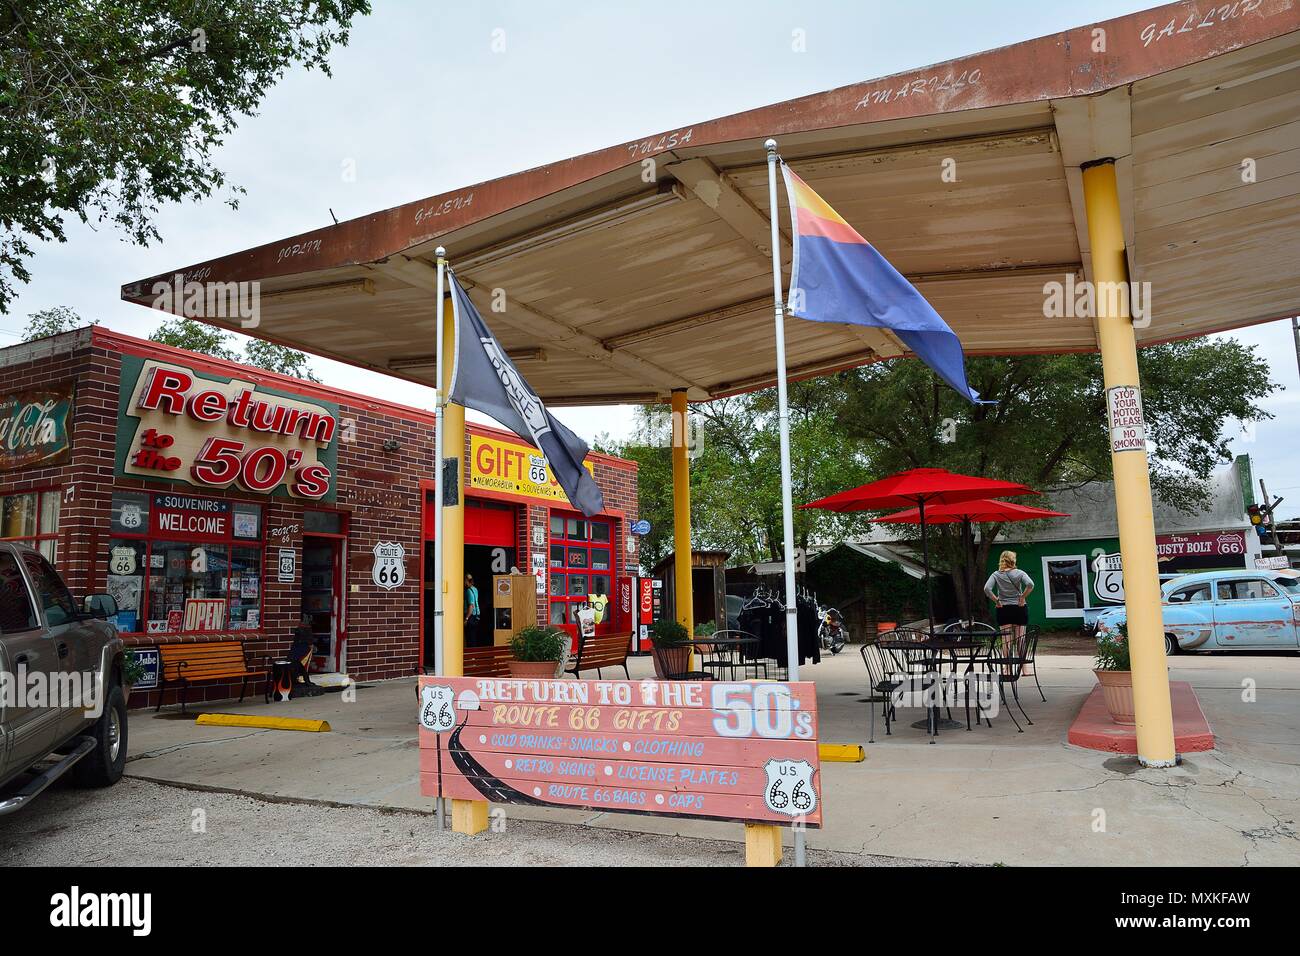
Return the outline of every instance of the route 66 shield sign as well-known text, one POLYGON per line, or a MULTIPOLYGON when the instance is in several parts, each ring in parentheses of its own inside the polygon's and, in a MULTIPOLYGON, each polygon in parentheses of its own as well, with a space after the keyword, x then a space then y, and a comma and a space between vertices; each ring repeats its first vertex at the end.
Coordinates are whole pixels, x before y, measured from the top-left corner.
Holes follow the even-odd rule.
POLYGON ((1098 599, 1105 602, 1123 603, 1125 599, 1122 560, 1121 554, 1098 554, 1093 562, 1094 580, 1094 590, 1098 599))
POLYGON ((126 529, 139 529, 143 524, 143 513, 139 504, 128 502, 121 505, 119 522, 122 527, 126 529))
POLYGON ((392 590, 402 585, 405 580, 405 549, 401 543, 381 541, 373 547, 374 561, 372 572, 372 580, 378 586, 386 590, 392 590))
POLYGON ((801 817, 812 813, 817 808, 818 798, 812 778, 814 769, 807 760, 782 760, 770 759, 764 766, 766 777, 765 804, 769 810, 792 817, 801 817))
POLYGON ((429 685, 421 689, 420 724, 423 728, 438 733, 450 732, 455 727, 456 721, 453 689, 447 686, 439 685, 429 685))
POLYGON ((113 547, 110 552, 109 569, 110 573, 117 576, 129 576, 135 574, 137 566, 135 548, 127 546, 128 547, 113 547))

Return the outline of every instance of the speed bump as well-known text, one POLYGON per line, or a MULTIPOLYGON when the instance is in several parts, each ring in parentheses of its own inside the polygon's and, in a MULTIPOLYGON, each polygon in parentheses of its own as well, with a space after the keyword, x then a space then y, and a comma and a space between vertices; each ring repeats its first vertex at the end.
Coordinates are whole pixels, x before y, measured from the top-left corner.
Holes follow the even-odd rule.
POLYGON ((331 730, 327 720, 217 713, 199 714, 195 721, 196 725, 220 726, 313 732, 327 732, 331 730))

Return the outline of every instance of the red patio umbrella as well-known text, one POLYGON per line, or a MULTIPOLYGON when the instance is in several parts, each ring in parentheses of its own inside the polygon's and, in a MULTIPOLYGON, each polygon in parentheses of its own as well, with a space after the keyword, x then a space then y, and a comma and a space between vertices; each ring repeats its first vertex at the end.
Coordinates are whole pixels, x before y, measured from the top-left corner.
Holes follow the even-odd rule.
POLYGON ((953 504, 970 500, 1039 493, 1018 483, 959 474, 938 468, 915 468, 802 505, 801 508, 828 510, 838 512, 875 511, 913 506, 917 507, 922 533, 923 559, 927 592, 927 611, 931 632, 934 625, 932 583, 930 578, 926 513, 927 506, 953 504))
MULTIPOLYGON (((1065 513, 1010 502, 978 499, 959 503, 934 505, 926 510, 926 523, 931 524, 946 524, 967 521, 979 523, 1010 522, 1071 516, 1065 513)), ((920 509, 910 508, 875 520, 880 523, 920 523, 920 509)))
MULTIPOLYGON (((971 523, 994 523, 1035 520, 1071 516, 1065 513, 1010 502, 978 499, 957 503, 936 505, 926 511, 924 519, 926 524, 947 524, 961 522, 963 526, 963 535, 969 535, 971 523)), ((876 519, 880 523, 922 523, 921 508, 912 508, 876 519)), ((973 613, 974 597, 972 592, 968 597, 968 607, 973 613)))

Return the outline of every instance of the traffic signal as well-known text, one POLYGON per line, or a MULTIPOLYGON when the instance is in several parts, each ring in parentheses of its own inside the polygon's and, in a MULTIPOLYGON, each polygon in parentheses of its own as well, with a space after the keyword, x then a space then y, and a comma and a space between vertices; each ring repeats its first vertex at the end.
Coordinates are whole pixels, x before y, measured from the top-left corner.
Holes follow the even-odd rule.
POLYGON ((1273 522, 1272 515, 1273 510, 1282 499, 1277 499, 1271 507, 1252 504, 1247 508, 1247 513, 1253 527, 1261 539, 1267 537, 1273 522))

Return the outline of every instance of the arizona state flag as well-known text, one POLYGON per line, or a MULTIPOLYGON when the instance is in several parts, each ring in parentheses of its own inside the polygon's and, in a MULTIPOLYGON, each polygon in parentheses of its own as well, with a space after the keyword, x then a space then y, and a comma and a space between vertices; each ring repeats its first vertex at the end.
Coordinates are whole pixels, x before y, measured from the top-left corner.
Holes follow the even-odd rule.
POLYGON ((553 417, 510 360, 455 277, 449 274, 456 331, 449 400, 484 413, 541 451, 549 467, 571 504, 590 517, 604 510, 602 493, 583 464, 589 448, 583 441, 553 417))
POLYGON ((782 166, 793 223, 793 257, 788 311, 796 317, 814 321, 846 323, 889 329, 913 352, 964 398, 979 404, 979 394, 967 385, 962 347, 956 335, 920 293, 886 259, 783 162, 782 166))

